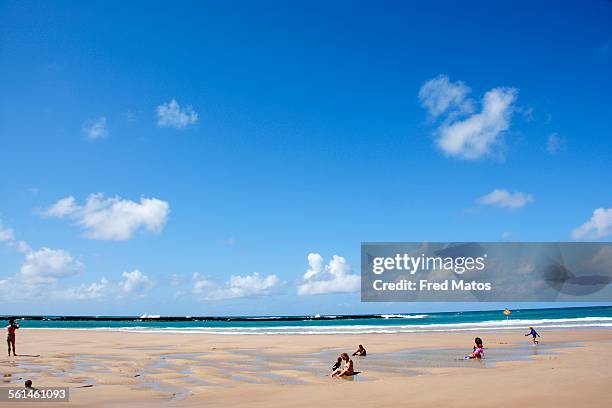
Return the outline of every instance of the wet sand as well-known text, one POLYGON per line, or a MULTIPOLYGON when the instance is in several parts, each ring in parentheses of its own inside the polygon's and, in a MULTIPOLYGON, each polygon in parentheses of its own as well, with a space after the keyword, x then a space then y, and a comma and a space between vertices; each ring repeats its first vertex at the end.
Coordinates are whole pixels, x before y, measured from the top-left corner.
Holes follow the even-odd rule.
MULTIPOLYGON (((532 346, 523 331, 431 333, 422 334, 314 335, 225 335, 152 333, 127 333, 99 331, 20 329, 17 338, 17 353, 40 356, 0 357, 4 385, 22 386, 26 379, 31 379, 37 387, 56 386, 70 387, 70 404, 54 403, 53 407, 68 406, 209 406, 302 407, 339 404, 358 407, 425 406, 516 406, 529 405, 542 407, 605 406, 612 397, 612 330, 546 331, 539 346, 532 346), (369 350, 367 358, 354 357, 355 369, 362 373, 349 380, 327 378, 331 365, 340 351, 353 352, 359 342, 369 350), (483 337, 487 354, 484 360, 464 360, 462 356, 469 354, 475 334, 483 337)), ((21 403, 21 407, 42 405, 21 403)))

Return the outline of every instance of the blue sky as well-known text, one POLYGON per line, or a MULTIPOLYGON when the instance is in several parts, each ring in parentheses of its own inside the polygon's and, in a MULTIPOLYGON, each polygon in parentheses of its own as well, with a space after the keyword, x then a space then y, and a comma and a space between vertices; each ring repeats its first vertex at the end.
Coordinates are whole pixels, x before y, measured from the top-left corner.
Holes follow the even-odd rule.
POLYGON ((244 314, 353 313, 447 309, 448 305, 360 304, 358 292, 336 293, 338 286, 354 288, 361 241, 533 241, 608 240, 612 234, 612 139, 608 120, 612 115, 612 4, 606 1, 517 3, 457 2, 286 2, 21 2, 1 0, 0 5, 0 284, 5 313, 136 314, 244 314), (330 293, 312 294, 313 281, 330 293))

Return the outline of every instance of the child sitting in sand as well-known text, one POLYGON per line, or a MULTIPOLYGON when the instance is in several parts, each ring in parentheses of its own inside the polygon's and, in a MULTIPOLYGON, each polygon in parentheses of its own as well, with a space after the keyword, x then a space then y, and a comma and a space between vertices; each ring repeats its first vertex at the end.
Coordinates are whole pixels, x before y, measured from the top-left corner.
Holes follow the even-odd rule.
POLYGON ((19 325, 16 323, 14 319, 9 319, 9 324, 6 328, 7 332, 8 356, 10 357, 11 353, 11 346, 13 351, 13 355, 16 356, 15 347, 15 333, 18 328, 19 330, 19 325))
POLYGON ((344 367, 341 369, 336 370, 331 376, 332 377, 340 377, 351 376, 355 374, 353 365, 353 361, 352 361, 347 353, 342 353, 340 356, 341 358, 344 362, 344 367))
POLYGON ((484 351, 483 342, 481 338, 480 337, 476 337, 474 341, 476 343, 473 347, 473 353, 468 356, 466 356, 466 358, 473 359, 480 359, 484 357, 484 351))
POLYGON ((525 336, 532 336, 533 338, 532 340, 534 345, 539 343, 540 342, 536 340, 536 337, 541 337, 535 330, 533 327, 529 327, 530 331, 529 333, 525 334, 525 336))
POLYGON ((358 349, 351 355, 354 356, 366 356, 367 353, 363 345, 359 344, 358 349))
POLYGON ((339 355, 336 362, 332 367, 332 372, 334 372, 338 369, 339 369, 342 363, 342 357, 340 356, 339 355))

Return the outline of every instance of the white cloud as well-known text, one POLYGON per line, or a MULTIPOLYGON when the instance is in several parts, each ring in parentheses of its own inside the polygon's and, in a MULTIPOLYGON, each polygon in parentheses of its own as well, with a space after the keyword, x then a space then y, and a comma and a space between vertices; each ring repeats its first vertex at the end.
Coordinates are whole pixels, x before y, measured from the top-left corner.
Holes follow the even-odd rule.
POLYGON ((197 294, 203 294, 206 289, 211 287, 212 285, 208 280, 204 279, 200 279, 195 282, 193 286, 192 293, 197 294))
POLYGON ((304 283, 298 286, 298 295, 309 295, 335 293, 348 293, 358 291, 360 287, 360 280, 359 276, 351 273, 351 267, 344 258, 336 255, 333 256, 331 261, 325 266, 323 257, 317 253, 309 253, 308 258, 309 268, 304 275, 304 283))
POLYGON ((70 215, 76 213, 80 208, 76 203, 74 197, 70 196, 59 200, 45 211, 44 210, 44 215, 51 217, 62 217, 70 215))
POLYGON ((182 108, 175 99, 173 99, 166 104, 159 105, 156 109, 158 119, 157 123, 159 127, 171 127, 177 129, 182 129, 197 122, 198 118, 198 114, 193 109, 191 105, 182 108))
POLYGON ((516 99, 517 90, 509 88, 495 88, 484 95, 481 112, 462 119, 443 124, 439 130, 437 141, 438 146, 446 155, 466 159, 477 159, 491 152, 492 147, 500 141, 500 135, 509 128, 510 120, 513 109, 513 104, 516 99))
POLYGON ((0 226, 0 241, 3 242, 11 242, 15 240, 14 232, 11 228, 5 227, 3 227, 1 223, 0 226))
POLYGON ((83 264, 67 251, 59 249, 52 249, 44 247, 34 251, 26 241, 18 240, 14 231, 10 228, 4 227, 0 220, 0 241, 9 247, 23 254, 24 258, 19 271, 13 275, 0 280, 0 290, 5 292, 0 294, 0 298, 13 301, 39 298, 46 295, 49 289, 54 288, 59 280, 75 275, 83 270, 83 264))
POLYGON ((467 97, 471 90, 461 81, 451 82, 448 76, 440 75, 428 81, 420 88, 419 97, 421 103, 429 112, 432 117, 435 118, 450 109, 464 112, 468 112, 472 110, 472 103, 467 97))
POLYGON ((71 217, 84 229, 86 237, 102 240, 129 240, 135 232, 141 228, 154 232, 160 232, 163 228, 170 210, 168 202, 153 198, 141 197, 140 203, 115 197, 104 197, 102 193, 90 194, 85 205, 78 205, 73 197, 67 197, 60 200, 41 213, 49 217, 71 217))
POLYGON ((119 298, 126 294, 142 295, 153 286, 152 280, 137 269, 131 272, 124 272, 122 275, 123 281, 112 281, 102 278, 98 282, 84 283, 74 286, 66 286, 63 280, 78 274, 83 271, 84 265, 67 251, 60 249, 52 249, 44 247, 38 250, 32 250, 27 242, 18 240, 13 230, 2 225, 0 220, 0 241, 24 254, 24 258, 20 270, 13 275, 0 280, 0 300, 16 301, 37 299, 84 300, 97 300, 106 299, 112 296, 119 298))
POLYGON ((307 257, 309 266, 310 266, 304 275, 304 280, 310 280, 319 275, 325 270, 324 265, 324 258, 320 254, 316 253, 309 253, 307 257))
POLYGON ((491 192, 481 197, 478 201, 480 204, 497 206, 503 208, 516 209, 521 208, 535 200, 531 194, 520 192, 510 192, 504 189, 496 189, 491 192))
POLYGON ((565 149, 566 143, 565 139, 556 133, 552 133, 548 135, 547 142, 546 150, 549 154, 554 155, 560 151, 565 149))
POLYGON ((120 285, 123 291, 127 294, 139 295, 143 295, 154 285, 150 278, 139 270, 136 269, 130 272, 123 272, 122 276, 124 279, 120 285))
POLYGON ((19 273, 26 280, 33 283, 42 283, 53 282, 60 278, 71 276, 76 274, 82 270, 83 266, 81 262, 73 258, 71 254, 64 250, 58 250, 47 248, 43 248, 39 250, 27 253, 19 273))
POLYGON ((205 291, 206 290, 214 287, 214 284, 210 281, 197 272, 193 272, 192 278, 194 282, 192 290, 192 293, 198 295, 204 293, 205 291))
POLYGON ((107 298, 110 292, 111 285, 107 279, 103 278, 98 282, 94 282, 89 284, 82 284, 78 286, 53 291, 52 296, 56 298, 67 300, 98 300, 107 298))
POLYGON ((262 296, 271 294, 280 282, 279 278, 275 275, 262 276, 255 272, 254 274, 242 276, 233 274, 223 287, 219 287, 212 282, 198 274, 194 274, 194 285, 191 293, 203 296, 204 299, 211 300, 218 300, 262 296))
POLYGON ((593 213, 590 219, 580 226, 572 231, 571 237, 575 240, 595 240, 607 237, 612 236, 612 208, 605 209, 603 208, 598 208, 593 213))
POLYGON ((17 240, 14 232, 11 228, 7 227, 3 227, 1 220, 0 222, 0 242, 4 242, 7 245, 22 253, 27 253, 31 251, 31 249, 28 243, 22 240, 17 240))
POLYGON ((87 121, 84 125, 82 130, 87 139, 92 140, 107 138, 109 134, 107 124, 107 120, 105 117, 101 117, 94 120, 87 121))
POLYGON ((471 90, 462 82, 450 82, 447 76, 439 76, 426 82, 420 89, 419 96, 422 104, 434 118, 443 114, 447 115, 435 132, 437 146, 448 156, 458 158, 471 160, 480 158, 492 153, 494 146, 501 144, 501 138, 504 132, 509 129, 512 114, 515 109, 514 104, 517 98, 518 90, 514 88, 493 88, 484 94, 481 111, 477 113, 472 113, 474 102, 466 96, 471 90))

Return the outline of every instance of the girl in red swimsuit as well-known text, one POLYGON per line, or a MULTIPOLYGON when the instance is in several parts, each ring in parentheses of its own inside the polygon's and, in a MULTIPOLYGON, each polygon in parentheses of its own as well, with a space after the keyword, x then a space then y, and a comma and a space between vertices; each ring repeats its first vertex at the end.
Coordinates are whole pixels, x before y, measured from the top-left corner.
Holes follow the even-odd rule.
POLYGON ((15 321, 14 319, 10 319, 9 321, 9 325, 7 327, 7 336, 8 352, 8 356, 12 355, 11 354, 11 346, 13 351, 13 355, 16 356, 15 347, 15 333, 19 326, 15 321))

